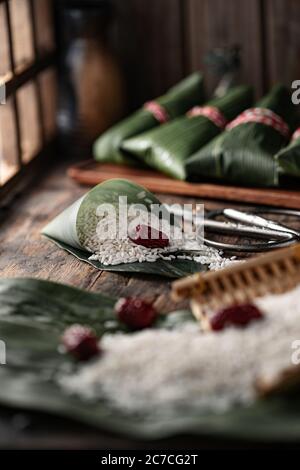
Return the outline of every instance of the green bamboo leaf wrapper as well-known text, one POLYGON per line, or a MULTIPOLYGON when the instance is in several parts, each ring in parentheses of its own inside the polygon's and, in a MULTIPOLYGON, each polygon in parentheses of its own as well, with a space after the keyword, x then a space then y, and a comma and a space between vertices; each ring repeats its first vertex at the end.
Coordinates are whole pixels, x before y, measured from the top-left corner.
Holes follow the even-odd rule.
MULTIPOLYGON (((94 157, 97 161, 102 162, 117 163, 134 165, 138 162, 131 156, 125 154, 121 149, 121 145, 124 140, 154 127, 160 126, 160 124, 150 112, 142 108, 115 125, 105 132, 95 141, 94 148, 94 157)), ((183 80, 173 87, 164 95, 154 100, 165 108, 171 120, 184 113, 194 105, 203 102, 204 98, 203 81, 202 75, 198 73, 194 73, 183 80)))
MULTIPOLYGON (((190 260, 174 259, 176 260, 158 260, 154 262, 137 262, 114 265, 104 265, 98 261, 88 260, 92 253, 88 252, 85 248, 85 241, 89 234, 95 232, 99 219, 96 214, 97 209, 99 205, 108 203, 114 206, 118 213, 119 196, 127 196, 127 201, 128 205, 138 203, 143 204, 149 211, 152 204, 161 204, 159 200, 150 192, 144 188, 130 181, 121 179, 114 179, 103 182, 91 190, 83 197, 78 200, 60 214, 43 229, 42 234, 61 248, 67 251, 78 259, 87 263, 100 270, 117 272, 132 273, 141 273, 172 278, 178 278, 199 271, 206 270, 207 267, 190 260)), ((165 214, 167 218, 167 212, 165 214)))
MULTIPOLYGON (((182 180, 186 179, 185 161, 192 154, 221 132, 223 130, 205 116, 199 116, 187 117, 186 115, 176 119, 171 122, 130 139, 124 141, 122 145, 123 149, 137 157, 143 162, 152 167, 174 178, 182 180)), ((228 121, 232 120, 237 115, 252 104, 252 88, 247 86, 241 86, 230 89, 224 97, 212 99, 205 105, 217 107, 228 121)))
MULTIPOLYGON (((24 278, 22 279, 0 279, 0 337, 7 345, 7 365, 0 365, 0 405, 23 410, 33 410, 42 411, 92 425, 104 430, 144 439, 156 439, 179 434, 190 434, 223 438, 234 438, 261 441, 297 442, 300 438, 300 401, 299 396, 261 401, 250 407, 244 408, 237 407, 225 413, 201 412, 192 411, 184 406, 180 407, 174 415, 159 413, 135 415, 116 410, 106 401, 99 401, 95 403, 84 402, 74 396, 66 395, 63 389, 58 386, 55 379, 57 372, 75 367, 71 358, 59 352, 60 338, 64 328, 74 323, 80 323, 93 327, 99 336, 106 332, 113 333, 127 330, 116 319, 113 308, 116 299, 51 282, 24 278)), ((189 311, 178 311, 158 320, 155 328, 169 328, 193 320, 189 311)))
POLYGON ((286 175, 298 178, 300 178, 300 137, 291 142, 288 146, 282 149, 275 157, 278 166, 278 170, 280 174, 286 175))
MULTIPOLYGON (((187 171, 190 179, 197 180, 202 177, 208 177, 240 185, 253 186, 279 186, 279 176, 274 155, 287 144, 287 140, 281 133, 269 126, 260 123, 248 122, 224 132, 209 143, 189 158, 187 162, 187 171)), ((296 118, 295 108, 291 101, 290 93, 286 88, 277 84, 262 100, 257 103, 256 107, 267 108, 279 115, 293 130, 296 118)))

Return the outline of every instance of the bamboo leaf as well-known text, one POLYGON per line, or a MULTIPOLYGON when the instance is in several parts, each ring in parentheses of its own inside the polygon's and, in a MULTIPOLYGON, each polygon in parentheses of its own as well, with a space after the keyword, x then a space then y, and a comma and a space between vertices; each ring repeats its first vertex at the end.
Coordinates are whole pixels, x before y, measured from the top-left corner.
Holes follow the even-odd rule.
MULTIPOLYGON (((139 163, 134 157, 123 152, 121 146, 124 139, 131 137, 154 127, 159 126, 159 122, 154 117, 151 113, 142 108, 108 130, 97 139, 94 145, 94 156, 97 161, 102 162, 109 162, 126 164, 135 166, 139 163)), ((194 73, 183 80, 173 87, 164 95, 156 99, 159 104, 165 108, 171 120, 184 113, 191 107, 196 104, 203 102, 203 82, 202 75, 198 73, 194 73)))
MULTIPOLYGON (((148 165, 172 177, 183 180, 186 179, 185 162, 188 158, 191 155, 220 133, 223 130, 205 116, 196 116, 192 117, 182 116, 171 122, 136 136, 123 142, 122 147, 125 151, 135 156, 148 165)), ((208 102, 207 105, 218 108, 228 122, 252 104, 252 88, 247 86, 239 86, 228 91, 226 95, 220 98, 216 98, 208 102)))
MULTIPOLYGON (((91 253, 84 249, 85 241, 89 233, 95 233, 99 219, 97 216, 97 208, 102 204, 111 203, 118 212, 119 196, 126 196, 128 205, 139 203, 143 204, 149 211, 152 204, 156 204, 161 205, 160 201, 150 192, 144 188, 127 180, 119 179, 114 179, 105 182, 98 185, 64 211, 45 227, 42 232, 48 239, 57 244, 61 248, 67 251, 78 259, 87 263, 100 270, 117 272, 150 274, 158 276, 163 276, 171 278, 176 278, 200 271, 206 270, 208 266, 189 260, 176 259, 171 261, 161 259, 154 262, 137 262, 114 265, 104 265, 97 261, 93 261, 89 260, 91 253)), ((161 211, 163 217, 169 217, 167 212, 162 206, 161 211)))
MULTIPOLYGON (((186 169, 191 180, 197 180, 202 177, 207 177, 235 184, 249 186, 276 186, 280 185, 278 168, 274 155, 287 144, 287 139, 279 132, 272 127, 261 123, 247 122, 222 133, 188 159, 186 169)), ((278 115, 293 129, 296 117, 294 108, 288 90, 278 84, 255 106, 269 109, 278 115)))
MULTIPOLYGON (((70 418, 107 430, 146 439, 155 439, 185 433, 209 436, 230 437, 268 441, 300 441, 300 396, 287 399, 283 397, 266 401, 261 401, 248 408, 235 408, 225 413, 198 413, 182 406, 175 414, 143 414, 135 415, 117 411, 107 402, 88 403, 72 396, 66 395, 54 379, 56 372, 76 367, 68 355, 63 355, 57 351, 62 330, 71 323, 77 322, 93 326, 100 335, 106 332, 125 331, 116 319, 112 309, 116 299, 94 293, 90 293, 66 286, 50 282, 23 278, 24 279, 0 279, 0 338, 7 343, 7 364, 0 367, 0 405, 23 409, 43 411, 70 418)), ((179 311, 160 319, 155 328, 171 328, 192 318, 188 311, 179 311)))
POLYGON ((278 170, 280 174, 286 175, 299 178, 300 176, 300 137, 291 142, 288 146, 279 151, 275 157, 276 162, 278 166, 278 170))
POLYGON ((115 272, 131 274, 143 274, 156 276, 160 276, 168 278, 179 278, 198 272, 203 272, 208 269, 207 265, 203 265, 194 261, 190 260, 177 259, 171 260, 164 260, 160 259, 154 262, 138 262, 114 265, 104 265, 97 261, 89 260, 90 253, 73 247, 67 244, 57 240, 49 236, 46 237, 58 246, 74 256, 81 261, 88 263, 96 269, 111 272, 115 272))

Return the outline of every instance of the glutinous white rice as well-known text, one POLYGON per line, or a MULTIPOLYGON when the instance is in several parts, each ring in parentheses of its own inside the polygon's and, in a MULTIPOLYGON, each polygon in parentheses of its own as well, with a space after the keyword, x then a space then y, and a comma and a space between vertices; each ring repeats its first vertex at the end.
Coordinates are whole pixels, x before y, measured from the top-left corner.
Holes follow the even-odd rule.
MULTIPOLYGON (((114 236, 115 219, 108 215, 99 219, 96 232, 88 235, 84 243, 85 248, 92 253, 89 259, 98 261, 104 265, 117 265, 122 263, 145 262, 154 262, 159 259, 169 260, 178 259, 192 260, 202 264, 208 265, 209 269, 215 270, 223 268, 235 261, 235 257, 225 258, 222 256, 222 252, 214 248, 208 247, 186 234, 183 236, 180 228, 172 227, 164 220, 155 221, 153 215, 151 220, 161 229, 164 233, 173 235, 169 239, 169 246, 164 248, 149 248, 135 244, 128 238, 127 234, 123 237, 118 237, 114 236), (187 253, 179 254, 175 253, 184 249, 197 250, 197 253, 187 253)), ((149 224, 149 215, 145 212, 140 214, 139 219, 139 223, 144 224, 149 224)))
POLYGON ((60 384, 68 393, 77 395, 86 400, 106 399, 119 409, 135 412, 141 411, 155 413, 175 412, 181 406, 199 410, 224 411, 235 405, 249 405, 256 399, 255 382, 257 378, 262 376, 271 379, 284 370, 292 367, 293 342, 300 339, 300 285, 291 292, 276 296, 267 296, 257 300, 256 304, 266 315, 261 321, 254 321, 243 329, 232 327, 219 332, 201 332, 197 323, 187 323, 179 329, 169 330, 150 329, 131 334, 104 335, 101 342, 103 353, 100 358, 84 366, 75 375, 60 377, 60 384))

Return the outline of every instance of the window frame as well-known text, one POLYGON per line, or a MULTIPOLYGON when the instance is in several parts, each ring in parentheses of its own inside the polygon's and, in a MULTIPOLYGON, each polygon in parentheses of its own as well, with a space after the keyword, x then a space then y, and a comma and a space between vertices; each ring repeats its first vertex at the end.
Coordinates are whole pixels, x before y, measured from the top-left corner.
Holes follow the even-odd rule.
MULTIPOLYGON (((45 165, 50 156, 55 137, 48 142, 45 133, 45 125, 43 113, 43 106, 41 88, 38 82, 39 75, 43 72, 52 69, 57 69, 57 54, 55 42, 53 50, 40 52, 38 42, 38 38, 34 0, 22 0, 28 2, 29 8, 29 16, 32 30, 33 52, 33 61, 27 65, 20 71, 16 70, 16 66, 14 54, 12 22, 9 4, 11 0, 0 0, 0 5, 4 5, 5 22, 7 26, 8 46, 10 71, 8 77, 5 76, 0 78, 0 83, 5 86, 6 100, 11 99, 13 107, 15 128, 17 145, 17 159, 18 169, 15 175, 13 176, 0 187, 0 204, 7 198, 24 187, 45 165), (36 101, 38 110, 39 126, 41 142, 41 150, 34 156, 30 162, 26 163, 22 160, 20 113, 17 96, 18 90, 24 85, 30 82, 34 84, 36 92, 36 101)), ((55 39, 54 1, 50 0, 50 4, 53 14, 53 35, 55 39)))

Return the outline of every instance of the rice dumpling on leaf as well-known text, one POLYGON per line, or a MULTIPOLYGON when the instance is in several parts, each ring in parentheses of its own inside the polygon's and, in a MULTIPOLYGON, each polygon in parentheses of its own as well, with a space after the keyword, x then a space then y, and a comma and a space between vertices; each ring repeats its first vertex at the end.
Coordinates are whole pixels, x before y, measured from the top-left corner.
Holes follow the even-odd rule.
POLYGON ((277 85, 253 108, 249 109, 244 112, 228 125, 225 131, 189 158, 187 162, 188 179, 197 180, 202 177, 207 177, 240 185, 253 186, 279 186, 279 174, 274 156, 282 148, 286 145, 290 137, 290 131, 295 127, 296 115, 295 107, 292 103, 289 91, 281 85, 277 85))
POLYGON ((252 104, 252 88, 247 86, 241 86, 230 89, 223 97, 212 99, 203 106, 197 106, 191 109, 186 115, 179 117, 171 122, 127 140, 123 141, 122 148, 129 153, 137 157, 143 162, 152 167, 174 178, 182 180, 186 179, 185 163, 188 157, 221 132, 227 123, 252 104))
POLYGON ((98 138, 94 144, 94 159, 100 162, 105 162, 127 164, 135 164, 138 162, 131 156, 126 155, 120 147, 123 141, 147 130, 158 126, 183 114, 194 105, 201 104, 204 100, 203 79, 201 73, 194 73, 183 80, 173 87, 164 95, 156 99, 145 104, 143 107, 112 127, 98 138))
POLYGON ((300 127, 294 133, 291 140, 290 144, 286 147, 281 150, 275 157, 276 161, 278 165, 278 171, 284 175, 295 177, 300 177, 300 127))
MULTIPOLYGON (((121 179, 112 179, 98 185, 60 214, 42 230, 42 234, 62 248, 81 260, 90 264, 100 270, 136 273, 144 273, 176 278, 199 271, 207 269, 206 263, 198 262, 191 258, 187 259, 183 256, 177 258, 174 254, 180 241, 172 235, 174 229, 182 236, 182 230, 171 218, 169 213, 156 197, 144 188, 130 181, 121 179), (155 214, 153 206, 160 211, 155 214)), ((220 255, 210 247, 206 249, 215 257, 211 262, 218 262, 220 255)))

